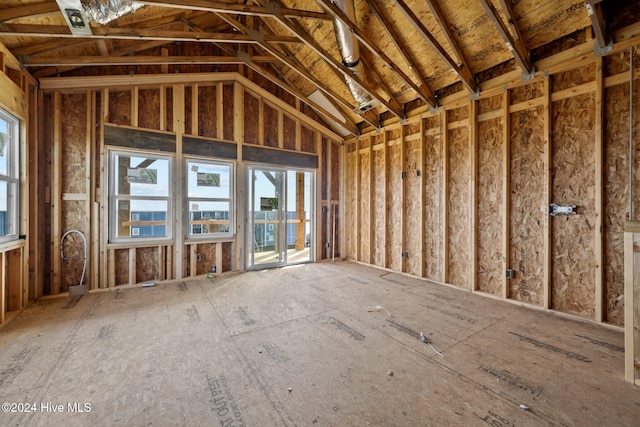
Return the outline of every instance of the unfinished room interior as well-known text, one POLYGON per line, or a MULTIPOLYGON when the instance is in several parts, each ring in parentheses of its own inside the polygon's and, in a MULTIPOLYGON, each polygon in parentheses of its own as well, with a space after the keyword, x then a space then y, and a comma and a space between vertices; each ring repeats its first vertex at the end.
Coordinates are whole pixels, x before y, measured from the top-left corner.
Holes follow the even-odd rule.
POLYGON ((2 0, 0 10, 0 426, 68 426, 640 426, 640 1, 620 0, 2 0))

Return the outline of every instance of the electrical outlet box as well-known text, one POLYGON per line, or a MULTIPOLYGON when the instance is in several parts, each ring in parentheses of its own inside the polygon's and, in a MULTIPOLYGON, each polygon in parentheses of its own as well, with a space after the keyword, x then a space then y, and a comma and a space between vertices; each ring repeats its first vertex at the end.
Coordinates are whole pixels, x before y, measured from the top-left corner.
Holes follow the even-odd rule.
POLYGON ((196 261, 200 261, 201 259, 201 254, 197 253, 196 256, 196 261))

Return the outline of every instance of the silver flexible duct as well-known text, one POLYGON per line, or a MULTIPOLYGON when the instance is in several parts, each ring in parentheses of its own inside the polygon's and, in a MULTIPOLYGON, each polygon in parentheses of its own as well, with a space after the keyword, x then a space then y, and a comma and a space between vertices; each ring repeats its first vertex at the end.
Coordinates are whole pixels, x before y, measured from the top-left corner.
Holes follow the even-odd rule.
MULTIPOLYGON (((364 81, 364 70, 360 58, 358 40, 347 26, 339 20, 335 18, 334 26, 337 42, 342 58, 343 64, 357 77, 364 81)), ((353 79, 347 78, 346 82, 358 105, 359 111, 367 111, 373 107, 371 98, 353 79)), ((331 0, 335 5, 345 13, 352 22, 356 22, 355 9, 354 0, 331 0)))
POLYGON ((87 17, 93 21, 103 25, 127 14, 134 12, 144 6, 143 4, 132 1, 114 0, 80 0, 87 17))

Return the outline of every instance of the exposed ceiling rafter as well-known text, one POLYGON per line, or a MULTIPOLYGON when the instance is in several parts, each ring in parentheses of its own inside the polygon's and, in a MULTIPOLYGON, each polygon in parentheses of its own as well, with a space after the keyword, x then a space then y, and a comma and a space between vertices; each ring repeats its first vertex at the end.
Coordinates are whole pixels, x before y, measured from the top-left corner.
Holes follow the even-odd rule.
POLYGON ((603 55, 607 53, 611 50, 612 44, 608 37, 606 29, 606 21, 602 7, 601 0, 585 0, 585 6, 591 22, 597 45, 596 53, 603 55))
MULTIPOLYGON (((333 90, 328 88, 297 62, 293 57, 289 57, 271 46, 265 44, 261 44, 262 48, 276 57, 283 63, 315 86, 319 90, 329 97, 350 110, 354 108, 352 105, 333 90)), ((224 20, 235 28, 240 32, 247 32, 251 30, 236 19, 226 14, 220 14, 220 18, 224 20)), ((382 126, 377 119, 369 112, 360 115, 369 124, 376 127, 382 126)), ((326 112, 339 123, 343 121, 326 112)), ((317 105, 309 100, 309 105, 315 106, 317 105)), ((348 129, 352 126, 346 126, 348 129)))
POLYGON ((395 30, 382 11, 377 1, 373 1, 367 0, 368 5, 371 7, 374 14, 384 29, 392 43, 393 43, 396 49, 403 58, 414 77, 419 83, 420 90, 424 93, 433 93, 428 86, 425 80, 419 72, 419 68, 415 60, 410 55, 410 51, 405 50, 400 43, 399 33, 395 30))
POLYGON ((5 22, 17 19, 26 18, 34 18, 51 14, 60 13, 60 9, 55 0, 40 3, 24 5, 0 10, 0 22, 5 22))
POLYGON ((403 0, 392 0, 398 5, 399 9, 412 26, 416 29, 423 38, 448 66, 453 70, 470 92, 477 93, 479 89, 469 69, 464 67, 460 67, 450 56, 419 19, 403 0))
POLYGON ((416 84, 371 40, 359 30, 355 23, 351 22, 347 15, 329 0, 315 0, 333 16, 348 26, 357 39, 371 52, 388 67, 407 85, 412 88, 417 95, 429 106, 434 107, 436 103, 435 98, 426 85, 420 86, 416 84))
POLYGON ((523 79, 527 80, 533 77, 534 71, 530 60, 528 51, 525 50, 524 45, 520 40, 515 40, 504 22, 503 22, 494 6, 487 0, 479 0, 485 10, 489 18, 494 24, 500 35, 504 41, 507 47, 514 57, 518 66, 522 69, 523 79))
MULTIPOLYGON (((92 27, 93 36, 84 38, 110 39, 154 40, 175 41, 210 42, 219 43, 299 43, 298 38, 286 36, 263 36, 255 32, 245 35, 230 33, 196 33, 189 31, 178 31, 125 28, 109 27, 92 27)), ((0 35, 9 36, 54 37, 70 38, 74 36, 69 32, 68 27, 55 25, 3 24, 0 27, 0 35)))
POLYGON ((204 0, 135 0, 141 3, 149 5, 172 8, 179 8, 191 10, 200 10, 218 13, 227 13, 256 16, 269 17, 274 15, 274 12, 286 18, 306 18, 324 20, 333 20, 331 16, 322 12, 310 11, 280 7, 273 7, 273 5, 261 6, 236 3, 228 3, 204 0))
POLYGON ((148 65, 173 64, 245 64, 248 60, 254 62, 270 62, 279 61, 276 57, 268 55, 262 56, 194 56, 168 56, 148 55, 128 56, 130 55, 116 56, 94 56, 36 56, 23 58, 22 64, 29 67, 38 66, 84 66, 88 65, 92 66, 115 65, 148 65))

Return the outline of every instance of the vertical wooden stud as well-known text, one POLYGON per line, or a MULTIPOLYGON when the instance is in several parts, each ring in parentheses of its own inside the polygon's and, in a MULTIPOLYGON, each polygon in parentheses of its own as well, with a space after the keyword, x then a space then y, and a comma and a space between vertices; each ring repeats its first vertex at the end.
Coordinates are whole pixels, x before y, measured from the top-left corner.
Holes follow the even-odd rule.
POLYGON ((137 249, 135 247, 131 247, 130 249, 129 247, 129 260, 128 258, 129 264, 129 269, 128 282, 130 285, 134 285, 137 281, 136 272, 137 267, 136 262, 137 249))
POLYGON ((224 86, 222 82, 221 82, 216 85, 216 131, 218 139, 224 139, 224 86))
MULTIPOLYGON (((407 250, 407 239, 406 235, 407 229, 406 225, 407 207, 407 180, 406 167, 407 163, 406 154, 406 144, 405 140, 406 132, 406 126, 401 125, 400 140, 400 152, 402 180, 401 189, 400 202, 402 207, 401 216, 401 228, 400 232, 401 240, 401 246, 403 253, 407 250)), ((401 272, 407 272, 407 258, 401 255, 401 272)), ((410 254, 410 256, 414 256, 416 254, 410 254)))
POLYGON ((388 225, 389 214, 389 150, 388 131, 383 130, 383 147, 384 181, 385 185, 384 190, 384 216, 383 220, 384 226, 384 246, 383 267, 388 268, 390 264, 389 253, 387 247, 389 244, 389 223, 388 225))
MULTIPOLYGON (((322 233, 322 224, 320 212, 322 204, 322 183, 323 179, 322 175, 323 165, 322 134, 315 132, 315 145, 319 163, 315 179, 313 182, 314 186, 315 200, 313 204, 314 210, 312 214, 312 225, 314 228, 312 232, 315 233, 316 238, 314 239, 315 245, 315 249, 313 255, 313 261, 316 262, 321 259, 321 252, 324 244, 321 239, 322 233)), ((302 178, 304 179, 304 174, 302 174, 302 178)), ((303 234, 303 242, 304 240, 304 232, 303 234)), ((304 229, 304 222, 303 224, 303 231, 304 229)))
POLYGON ((603 321, 604 307, 603 308, 604 298, 603 239, 603 143, 603 122, 604 118, 603 97, 603 58, 600 56, 596 58, 596 82, 595 105, 595 204, 595 243, 594 247, 595 263, 595 319, 598 323, 603 321))
POLYGON ((197 244, 193 244, 189 245, 190 250, 189 252, 190 260, 189 258, 190 263, 189 268, 189 277, 193 277, 197 276, 197 261, 198 263, 197 254, 197 244))
POLYGON ((447 111, 443 110, 440 115, 441 127, 442 149, 442 162, 443 168, 442 172, 443 188, 443 196, 442 201, 443 205, 442 212, 443 217, 442 226, 442 233, 443 255, 442 260, 443 264, 442 269, 442 279, 444 283, 448 283, 449 279, 449 216, 448 212, 449 196, 449 177, 448 134, 448 123, 447 119, 448 115, 447 111))
POLYGON ((139 90, 138 86, 134 86, 131 95, 131 126, 138 127, 139 119, 139 90))
POLYGON ((174 210, 173 232, 175 245, 174 247, 175 255, 175 276, 178 280, 183 277, 184 269, 184 240, 183 213, 184 209, 183 205, 184 169, 182 158, 182 153, 183 135, 185 131, 185 86, 181 84, 173 86, 173 128, 176 135, 176 148, 177 158, 175 159, 174 170, 175 178, 172 190, 174 207, 169 207, 174 210))
POLYGON ((223 243, 219 242, 215 244, 215 264, 217 267, 216 271, 216 275, 219 275, 223 273, 223 260, 222 255, 223 243))
POLYGON ((369 218, 369 259, 367 262, 374 265, 375 259, 374 255, 375 251, 375 210, 374 187, 374 164, 373 159, 374 155, 373 146, 373 138, 369 137, 369 144, 368 148, 369 160, 369 198, 368 202, 369 218))
POLYGON ((511 155, 510 151, 510 134, 511 130, 509 110, 510 98, 510 94, 509 90, 505 90, 502 98, 503 146, 502 156, 503 174, 503 208, 502 212, 503 220, 503 250, 505 277, 503 282, 502 297, 507 300, 510 296, 510 279, 506 278, 506 270, 510 268, 510 242, 511 238, 510 233, 511 216, 510 209, 511 205, 510 180, 511 173, 510 168, 511 163, 510 159, 511 155))
POLYGON ((264 137, 264 102, 263 97, 259 97, 258 122, 258 145, 259 145, 263 146, 265 138, 264 137))
POLYGON ((164 131, 165 129, 166 131, 166 88, 164 85, 160 85, 160 94, 159 99, 160 107, 159 112, 160 118, 159 116, 160 122, 160 130, 164 131))
POLYGON ((477 197, 478 169, 477 165, 478 147, 477 114, 477 101, 471 99, 469 109, 469 129, 470 155, 469 206, 470 211, 469 220, 469 228, 470 232, 469 241, 470 248, 469 253, 469 286, 471 291, 478 290, 477 272, 478 264, 477 255, 478 237, 477 214, 477 197))
POLYGON ((234 139, 238 147, 238 153, 236 179, 236 192, 237 196, 236 203, 237 208, 236 215, 236 231, 238 244, 234 253, 234 265, 236 270, 244 271, 245 267, 245 262, 247 254, 242 251, 245 246, 249 251, 249 246, 245 244, 245 233, 247 194, 247 188, 246 169, 243 164, 242 155, 244 128, 244 93, 240 84, 236 82, 234 85, 234 139))
MULTIPOLYGON (((552 157, 551 113, 551 92, 550 77, 544 78, 544 92, 543 96, 544 118, 543 132, 544 144, 544 183, 545 205, 547 206, 551 203, 552 191, 551 180, 552 157)), ((544 249, 543 306, 546 310, 551 307, 551 264, 552 260, 551 235, 551 220, 549 215, 544 215, 544 249)))
POLYGON ((323 145, 323 158, 325 158, 327 175, 325 180, 327 184, 327 188, 326 192, 327 196, 326 210, 327 208, 326 217, 325 231, 326 237, 326 241, 322 243, 325 247, 325 259, 329 259, 331 255, 331 246, 336 243, 332 241, 331 226, 333 219, 332 183, 333 170, 331 162, 333 146, 333 142, 331 140, 327 140, 326 147, 323 145), (326 245, 326 243, 330 243, 330 245, 326 245))
POLYGON ((190 130, 191 135, 199 135, 199 101, 198 103, 199 97, 199 86, 196 82, 192 88, 191 111, 191 132, 190 130))
POLYGON ((282 110, 283 109, 278 109, 278 136, 277 134, 278 142, 278 148, 283 149, 284 147, 284 114, 282 110))
POLYGON ((6 301, 6 294, 7 292, 6 287, 8 282, 6 276, 7 275, 6 268, 6 260, 7 252, 0 252, 0 325, 5 322, 5 314, 7 310, 6 301))
POLYGON ((426 163, 426 142, 425 131, 426 120, 421 117, 419 125, 420 137, 420 157, 419 170, 421 171, 420 180, 420 221, 419 220, 420 227, 419 231, 420 235, 420 267, 419 271, 420 277, 426 277, 426 262, 425 258, 426 240, 426 234, 425 230, 426 224, 425 218, 426 214, 426 208, 425 204, 426 196, 426 173, 425 169, 426 163))
POLYGON ((109 232, 109 215, 108 211, 109 207, 108 182, 108 153, 104 146, 104 126, 108 118, 109 102, 109 92, 106 88, 102 90, 101 99, 100 138, 99 146, 102 155, 100 156, 101 168, 100 170, 101 176, 100 182, 102 187, 100 193, 101 198, 100 202, 99 217, 99 223, 104 225, 101 228, 101 238, 100 251, 102 256, 101 261, 101 274, 99 287, 104 288, 112 287, 115 273, 110 267, 111 263, 115 263, 113 250, 108 250, 109 232))
POLYGON ((62 182, 61 169, 62 143, 61 139, 62 125, 62 98, 60 92, 56 91, 53 95, 54 110, 53 115, 54 126, 52 166, 51 213, 51 221, 52 255, 53 267, 51 287, 51 293, 55 295, 59 293, 61 288, 61 264, 60 257, 56 255, 60 253, 61 225, 61 186, 62 182))

